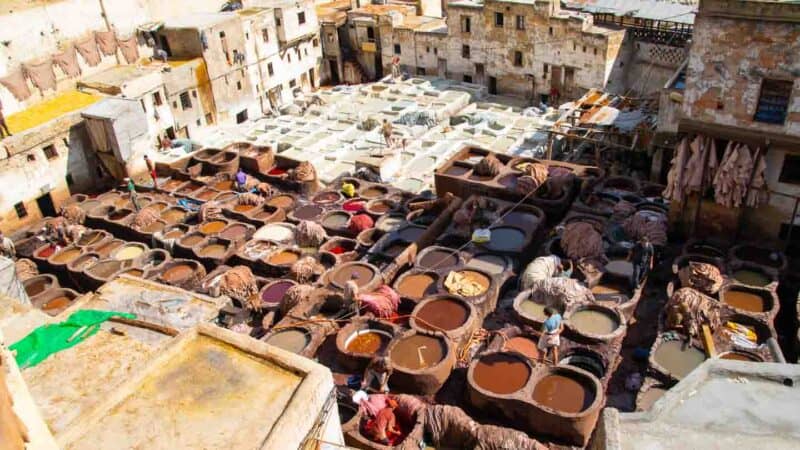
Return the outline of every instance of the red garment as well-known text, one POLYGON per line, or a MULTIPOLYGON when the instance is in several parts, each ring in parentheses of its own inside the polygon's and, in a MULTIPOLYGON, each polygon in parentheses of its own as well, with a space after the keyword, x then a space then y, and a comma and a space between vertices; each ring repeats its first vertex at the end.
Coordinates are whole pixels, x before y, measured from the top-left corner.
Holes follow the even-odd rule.
POLYGON ((374 226, 374 222, 372 218, 366 214, 357 214, 351 218, 348 227, 351 232, 358 233, 365 230, 372 228, 374 226))
POLYGON ((387 407, 378 412, 373 422, 373 429, 376 437, 381 437, 391 435, 390 430, 396 427, 396 420, 393 408, 387 407))

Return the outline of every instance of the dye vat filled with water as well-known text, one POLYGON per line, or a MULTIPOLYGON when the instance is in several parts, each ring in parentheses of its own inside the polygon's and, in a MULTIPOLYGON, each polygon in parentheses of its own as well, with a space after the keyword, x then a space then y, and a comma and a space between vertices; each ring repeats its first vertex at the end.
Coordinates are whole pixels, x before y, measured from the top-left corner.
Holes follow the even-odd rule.
POLYGON ((531 369, 529 365, 521 360, 518 356, 502 353, 495 353, 481 357, 471 370, 473 382, 479 387, 484 390, 494 394, 505 395, 515 392, 523 388, 526 384, 531 374, 531 369))
POLYGON ((593 389, 576 377, 568 375, 565 371, 565 373, 553 373, 549 374, 537 381, 533 393, 533 400, 537 403, 541 405, 563 413, 574 414, 579 413, 589 408, 595 400, 596 394, 593 389))
POLYGON ((762 287, 771 283, 772 281, 766 274, 760 271, 747 269, 742 269, 734 271, 733 278, 737 281, 746 285, 762 287))
POLYGON ((306 331, 301 329, 286 329, 273 334, 266 339, 266 343, 294 353, 301 353, 310 342, 310 337, 306 331))
POLYGON ((394 364, 405 369, 416 370, 424 369, 432 366, 438 363, 444 359, 446 355, 446 348, 442 339, 426 335, 418 334, 414 334, 400 339, 392 348, 389 356, 394 364))
POLYGON ((619 328, 621 324, 619 318, 612 311, 598 308, 584 308, 573 313, 569 316, 568 320, 573 329, 582 334, 594 335, 598 335, 602 336, 611 334, 619 328))
POLYGON ((679 340, 663 341, 656 349, 652 359, 674 377, 678 379, 682 379, 703 362, 706 358, 705 353, 693 346, 687 345, 682 341, 679 340))
POLYGON ((269 257, 267 261, 270 264, 278 266, 288 266, 294 263, 299 260, 300 256, 297 252, 289 250, 280 250, 269 257))
POLYGON ((518 304, 518 310, 525 315, 535 320, 540 321, 544 321, 546 318, 544 311, 546 306, 542 303, 538 303, 530 299, 526 299, 518 304))
POLYGON ((464 302, 454 298, 436 298, 421 303, 415 309, 412 315, 415 325, 420 328, 432 331, 450 331, 455 330, 467 323, 470 313, 469 307, 464 302))
POLYGON ((358 331, 350 335, 345 343, 345 348, 348 352, 369 354, 374 355, 381 354, 386 348, 391 339, 391 335, 385 331, 372 329, 367 329, 358 331))
POLYGON ((525 244, 526 238, 525 233, 520 229, 513 227, 497 227, 492 229, 491 230, 491 237, 487 247, 495 251, 506 252, 517 252, 522 250, 525 244))
POLYGON ((504 342, 503 347, 503 351, 514 351, 522 354, 530 359, 537 359, 539 356, 539 352, 537 342, 531 338, 523 336, 517 336, 509 339, 504 342))
POLYGON ((417 261, 417 266, 429 269, 437 269, 451 267, 458 263, 458 257, 453 250, 441 248, 434 248, 421 255, 417 261))
POLYGON ((438 278, 435 274, 423 273, 416 274, 409 274, 402 277, 399 281, 396 286, 397 293, 402 296, 415 300, 419 300, 423 298, 435 284, 438 278))
POLYGON ((377 272, 373 266, 359 262, 355 262, 351 263, 347 263, 335 268, 330 277, 330 281, 342 289, 348 281, 354 281, 359 288, 367 285, 375 279, 377 272))
POLYGON ((770 309, 762 296, 755 293, 744 290, 732 289, 728 289, 721 294, 721 298, 724 303, 734 308, 750 312, 759 313, 767 311, 770 309))

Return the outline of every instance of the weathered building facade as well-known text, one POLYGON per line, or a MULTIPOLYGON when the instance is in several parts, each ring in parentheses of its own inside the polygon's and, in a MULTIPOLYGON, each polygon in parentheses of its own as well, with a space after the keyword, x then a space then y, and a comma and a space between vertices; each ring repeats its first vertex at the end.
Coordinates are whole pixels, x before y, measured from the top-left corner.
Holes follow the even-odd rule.
POLYGON ((798 240, 800 233, 795 230, 800 201, 800 63, 797 58, 800 53, 800 5, 781 2, 702 0, 694 26, 694 37, 687 66, 679 70, 666 86, 664 103, 671 98, 674 104, 680 102, 680 108, 662 108, 659 125, 662 130, 677 130, 678 137, 699 135, 713 138, 719 153, 731 142, 747 145, 766 165, 763 192, 767 199, 756 208, 726 208, 709 201, 703 202, 701 213, 692 212, 693 226, 700 229, 702 224, 714 224, 728 231, 737 231, 739 236, 757 236, 762 239, 798 240))

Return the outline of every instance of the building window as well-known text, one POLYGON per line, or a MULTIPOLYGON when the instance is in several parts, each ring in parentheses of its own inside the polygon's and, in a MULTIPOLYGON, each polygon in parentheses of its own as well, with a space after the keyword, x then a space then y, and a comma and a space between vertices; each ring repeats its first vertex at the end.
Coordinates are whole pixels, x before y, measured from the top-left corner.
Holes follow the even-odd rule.
POLYGON ((428 46, 426 48, 426 53, 430 53, 431 48, 428 46))
POLYGON ((269 42, 269 32, 268 28, 263 28, 262 31, 262 38, 265 43, 269 42))
POLYGON ((287 62, 291 63, 291 54, 288 54, 287 52, 287 62))
POLYGON ((290 88, 294 88, 296 85, 296 80, 290 80, 289 85, 290 88))
POLYGON ((213 116, 211 113, 207 113, 205 116, 205 120, 207 125, 213 124, 214 121, 213 116))
POLYGON ((301 25, 306 23, 306 21, 305 12, 300 12, 296 15, 298 15, 298 23, 301 25))
POLYGON ((778 181, 782 183, 796 184, 800 184, 800 155, 791 155, 787 153, 784 157, 783 164, 778 181))
POLYGON ((585 46, 583 46, 583 52, 586 53, 587 51, 587 47, 585 46))
POLYGON ((438 55, 438 48, 434 48, 433 51, 434 51, 434 55, 438 55))
POLYGON ((335 35, 333 33, 329 33, 327 36, 327 39, 329 43, 334 43, 335 39, 335 35))
POLYGON ((400 44, 394 44, 394 54, 398 54, 397 55, 401 54, 401 48, 400 44))
POLYGON ((514 66, 521 67, 523 64, 523 56, 521 51, 515 51, 514 54, 514 60, 513 62, 514 66))
POLYGON ((598 54, 598 49, 596 48, 593 49, 593 54, 596 55, 598 54))
POLYGON ((524 30, 525 28, 525 17, 521 15, 517 15, 516 18, 516 29, 519 30, 524 30))
POLYGON ((48 145, 43 148, 43 151, 47 159, 50 160, 57 158, 59 156, 57 151, 54 145, 48 145))
POLYGON ((26 217, 28 214, 24 204, 21 202, 14 205, 15 210, 17 215, 19 219, 26 217))
POLYGON ((236 114, 236 120, 237 124, 240 124, 248 120, 248 112, 246 109, 236 114))
POLYGON ((272 63, 268 63, 267 66, 267 68, 269 76, 273 76, 274 74, 273 64, 272 63))
POLYGON ((374 42, 375 38, 375 32, 373 27, 367 27, 367 38, 370 42, 374 42))
POLYGON ((74 180, 71 174, 67 174, 65 178, 65 180, 68 186, 70 187, 74 185, 74 180))
POLYGON ((153 102, 156 106, 161 106, 163 103, 162 96, 161 98, 160 92, 156 92, 152 94, 153 102))
POLYGON ((191 109, 192 105, 190 95, 188 91, 187 91, 180 94, 180 100, 181 106, 183 110, 191 109))
POLYGON ((468 83, 472 83, 473 81, 472 76, 470 75, 463 75, 463 82, 468 83))
POLYGON ((249 33, 247 32, 246 31, 245 36, 246 40, 249 40, 249 33))
POLYGON ((552 36, 554 35, 554 31, 553 27, 549 27, 549 35, 552 36))
POLYGON ((202 124, 202 123, 201 119, 197 119, 196 121, 196 125, 199 126, 203 125, 202 124))
POLYGON ((29 162, 35 162, 37 159, 35 154, 33 153, 29 153, 28 155, 27 153, 26 160, 29 162))
POLYGON ((503 13, 498 12, 494 12, 495 26, 498 27, 503 27, 504 25, 504 17, 503 13))
POLYGON ((471 17, 467 16, 462 16, 462 32, 467 33, 471 33, 471 17))
POLYGON ((237 81, 237 90, 242 90, 242 85, 241 81, 237 81))
POLYGON ((574 81, 575 69, 570 67, 566 67, 564 70, 564 85, 569 86, 570 86, 574 85, 574 81))
POLYGON ((468 45, 462 45, 462 58, 467 59, 471 58, 470 57, 470 46, 468 45))
POLYGON ((173 109, 177 109, 178 107, 177 101, 173 101, 173 109))
POLYGON ((417 67, 416 72, 418 76, 424 76, 426 75, 426 71, 424 67, 417 67))
POLYGON ((794 82, 786 80, 764 79, 761 86, 761 90, 755 115, 754 120, 760 122, 772 124, 783 124, 786 120, 790 98, 794 82))
POLYGON ((319 40, 316 38, 315 37, 312 41, 312 44, 315 48, 319 46, 319 40))
POLYGON ((276 22, 276 26, 281 26, 281 19, 278 17, 277 16, 275 20, 276 22))
POLYGON ((573 44, 573 51, 577 51, 577 45, 574 41, 573 44))
POLYGON ((192 96, 193 98, 197 98, 197 90, 193 90, 192 92, 192 96))

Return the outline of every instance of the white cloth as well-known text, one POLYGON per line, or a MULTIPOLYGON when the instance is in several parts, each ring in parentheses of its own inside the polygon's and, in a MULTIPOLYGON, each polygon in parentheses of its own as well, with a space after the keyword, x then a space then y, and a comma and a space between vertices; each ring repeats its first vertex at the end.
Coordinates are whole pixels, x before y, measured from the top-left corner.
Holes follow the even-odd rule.
POLYGON ((527 290, 532 288, 535 281, 556 276, 561 260, 559 256, 552 255, 535 258, 526 268, 520 278, 520 290, 527 290))

